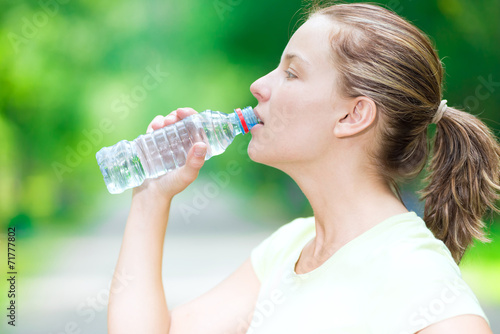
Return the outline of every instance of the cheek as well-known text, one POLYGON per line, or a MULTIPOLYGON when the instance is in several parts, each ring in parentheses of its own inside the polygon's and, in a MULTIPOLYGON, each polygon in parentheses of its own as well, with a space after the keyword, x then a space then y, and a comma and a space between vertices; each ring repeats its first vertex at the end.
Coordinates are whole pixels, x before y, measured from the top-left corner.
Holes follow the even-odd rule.
POLYGON ((265 125, 256 129, 256 131, 252 132, 252 140, 251 142, 255 148, 258 148, 263 150, 269 147, 282 147, 284 142, 290 141, 300 124, 299 114, 285 105, 280 105, 279 108, 270 108, 271 111, 265 119, 265 125))
POLYGON ((273 128, 265 126, 255 131, 249 144, 248 149, 248 153, 251 159, 257 162, 273 165, 273 162, 289 162, 296 161, 313 160, 323 155, 324 150, 327 149, 330 138, 310 124, 290 123, 287 127, 273 128))
POLYGON ((293 93, 289 90, 285 92, 281 91, 275 92, 269 106, 269 111, 265 120, 265 125, 253 133, 248 149, 248 153, 251 159, 257 162, 266 163, 273 161, 290 161, 312 159, 321 154, 330 140, 327 125, 330 120, 325 117, 325 105, 324 96, 318 96, 318 92, 314 93, 304 89, 299 92, 293 93))

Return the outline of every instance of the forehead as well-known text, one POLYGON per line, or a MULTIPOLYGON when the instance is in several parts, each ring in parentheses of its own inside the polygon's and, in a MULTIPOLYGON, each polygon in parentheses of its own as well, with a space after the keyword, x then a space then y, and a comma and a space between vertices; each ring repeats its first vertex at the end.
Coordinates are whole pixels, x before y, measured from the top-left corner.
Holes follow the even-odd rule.
POLYGON ((323 15, 316 15, 305 22, 293 35, 285 48, 284 53, 298 54, 308 62, 315 65, 320 65, 324 63, 329 65, 330 53, 331 52, 330 39, 331 33, 334 28, 334 24, 330 19, 323 15))

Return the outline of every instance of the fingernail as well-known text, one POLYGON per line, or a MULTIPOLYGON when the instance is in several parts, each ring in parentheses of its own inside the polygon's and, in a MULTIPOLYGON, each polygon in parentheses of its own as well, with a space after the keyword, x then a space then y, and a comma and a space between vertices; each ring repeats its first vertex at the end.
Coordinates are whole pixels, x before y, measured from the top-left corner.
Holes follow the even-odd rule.
POLYGON ((194 155, 200 157, 204 156, 206 152, 206 147, 204 146, 196 146, 194 150, 194 155))

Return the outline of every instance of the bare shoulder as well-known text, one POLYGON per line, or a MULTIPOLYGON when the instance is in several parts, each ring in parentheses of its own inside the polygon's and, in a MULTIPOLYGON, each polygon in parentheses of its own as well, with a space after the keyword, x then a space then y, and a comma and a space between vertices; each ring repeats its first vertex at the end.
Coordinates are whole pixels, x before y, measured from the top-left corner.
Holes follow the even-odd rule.
POLYGON ((440 334, 444 333, 465 334, 473 333, 476 334, 492 334, 491 330, 485 319, 477 315, 461 315, 459 316, 453 317, 439 322, 429 326, 418 332, 415 334, 440 334))

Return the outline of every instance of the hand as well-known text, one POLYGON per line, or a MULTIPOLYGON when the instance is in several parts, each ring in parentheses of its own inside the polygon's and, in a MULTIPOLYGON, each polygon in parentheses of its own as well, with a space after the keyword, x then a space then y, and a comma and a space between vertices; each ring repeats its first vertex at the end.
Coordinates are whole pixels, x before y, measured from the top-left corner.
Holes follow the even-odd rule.
MULTIPOLYGON (((200 168, 202 167, 205 161, 205 156, 207 149, 207 145, 202 142, 198 142, 193 145, 189 151, 185 165, 164 175, 154 179, 146 179, 141 186, 134 188, 133 192, 134 196, 139 193, 151 193, 152 198, 171 198, 182 191, 195 180, 199 173, 200 168)), ((179 108, 166 116, 157 115, 151 122, 148 127, 147 132, 148 133, 179 121, 193 114, 197 113, 193 108, 179 108)))

